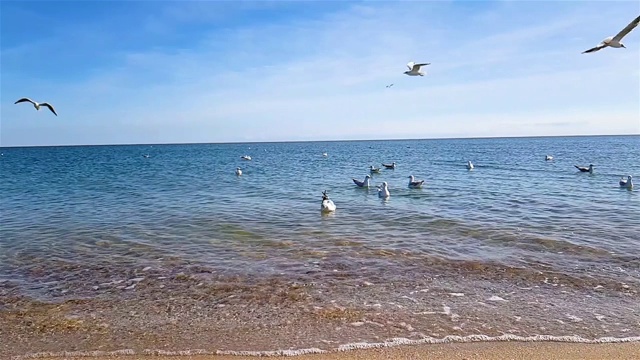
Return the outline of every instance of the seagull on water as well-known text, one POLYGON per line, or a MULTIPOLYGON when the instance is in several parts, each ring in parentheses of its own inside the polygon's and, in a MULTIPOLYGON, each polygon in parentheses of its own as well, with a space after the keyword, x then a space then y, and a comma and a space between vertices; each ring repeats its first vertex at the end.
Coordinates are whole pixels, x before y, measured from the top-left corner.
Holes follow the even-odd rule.
POLYGON ((575 165, 573 166, 575 167, 581 172, 588 172, 592 174, 593 172, 593 165, 591 164, 590 163, 589 167, 582 167, 575 165))
POLYGON ((467 165, 467 169, 470 170, 474 169, 474 166, 471 161, 468 161, 466 167, 467 165))
POLYGON ((416 181, 413 175, 409 175, 409 180, 410 178, 408 186, 410 188, 421 188, 424 182, 424 180, 422 180, 416 181))
POLYGON ((396 163, 394 162, 391 163, 393 164, 386 164, 382 163, 383 166, 388 169, 395 169, 396 167, 396 163))
POLYGON ((240 157, 243 159, 249 161, 253 160, 252 159, 249 155, 245 155, 240 157))
POLYGON ((237 176, 241 176, 242 175, 242 171, 240 167, 237 167, 235 171, 235 173, 237 176))
POLYGON ((390 193, 388 189, 388 185, 387 182, 383 182, 381 186, 377 188, 379 198, 386 198, 390 196, 390 193))
POLYGON ((332 202, 334 201, 330 200, 325 190, 322 194, 323 194, 321 206, 321 211, 324 212, 332 212, 336 210, 336 205, 332 202))
POLYGON ((426 66, 431 64, 429 63, 425 63, 417 64, 413 62, 409 62, 407 66, 410 70, 403 73, 409 76, 424 76, 426 72, 421 72, 420 70, 421 66, 426 66))
POLYGON ((553 156, 549 155, 546 155, 545 158, 546 161, 550 161, 553 160, 553 156))
POLYGON ((352 181, 359 187, 370 187, 370 180, 371 176, 370 175, 366 175, 364 179, 364 181, 360 181, 354 178, 352 178, 352 181))
POLYGON ((619 182, 620 187, 630 189, 633 187, 632 176, 630 175, 628 175, 627 179, 621 178, 619 182))
POLYGON ((375 168, 372 164, 370 167, 370 171, 372 174, 375 173, 380 173, 380 168, 375 168))
POLYGON ((46 102, 40 103, 34 101, 28 98, 22 98, 18 100, 13 104, 17 104, 23 102, 31 102, 36 110, 40 110, 40 107, 44 106, 48 108, 53 114, 57 116, 57 114, 53 106, 46 102))
POLYGON ((600 43, 596 46, 586 51, 582 52, 582 54, 595 52, 600 50, 606 47, 619 48, 626 48, 624 44, 620 42, 624 36, 625 36, 635 28, 640 22, 640 16, 638 16, 616 35, 607 37, 600 43))

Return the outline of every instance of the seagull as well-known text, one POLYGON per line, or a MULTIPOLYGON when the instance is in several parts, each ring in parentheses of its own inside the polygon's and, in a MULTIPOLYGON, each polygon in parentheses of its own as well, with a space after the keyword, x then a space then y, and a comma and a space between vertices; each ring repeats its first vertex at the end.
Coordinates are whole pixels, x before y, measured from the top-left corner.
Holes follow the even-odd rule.
POLYGON ((387 182, 383 182, 381 186, 377 188, 379 198, 386 198, 390 196, 389 189, 388 191, 388 186, 387 182))
POLYGON ((245 155, 240 157, 245 160, 250 161, 252 160, 250 156, 249 155, 245 155))
POLYGON ((240 167, 237 167, 236 171, 235 169, 235 173, 237 176, 241 176, 242 175, 242 171, 240 167))
POLYGON ((593 165, 591 164, 590 163, 589 167, 582 167, 575 165, 573 166, 575 167, 581 172, 586 172, 593 173, 593 165))
POLYGON ((424 76, 426 72, 421 72, 420 70, 421 66, 431 65, 429 64, 431 63, 426 63, 416 64, 413 62, 409 62, 407 66, 410 70, 403 73, 409 76, 424 76))
POLYGON ((380 173, 380 168, 375 168, 372 164, 370 167, 370 172, 373 173, 380 173))
POLYGON ((321 206, 321 211, 324 212, 332 212, 336 210, 336 205, 332 202, 334 201, 330 200, 325 190, 322 194, 323 194, 321 206))
POLYGON ((466 167, 467 165, 467 169, 470 170, 474 169, 474 166, 471 161, 468 161, 466 167))
POLYGON ((620 42, 624 36, 625 36, 635 28, 640 22, 640 16, 638 16, 622 30, 618 34, 614 36, 610 36, 606 38, 600 43, 596 46, 588 50, 582 52, 582 54, 595 52, 600 50, 606 47, 621 48, 626 48, 624 44, 620 42))
POLYGON ((545 157, 546 162, 547 161, 553 160, 553 156, 547 155, 545 157))
POLYGON ((142 156, 145 158, 149 158, 151 156, 148 154, 143 154, 142 156))
POLYGON ((371 177, 370 175, 366 175, 364 179, 364 181, 360 181, 354 178, 352 178, 352 181, 359 187, 370 187, 370 181, 369 181, 371 177))
POLYGON ((628 175, 627 179, 622 178, 619 182, 620 187, 630 189, 633 187, 632 176, 630 175, 628 175))
POLYGON ((386 164, 382 163, 383 166, 388 169, 395 169, 396 167, 396 163, 394 162, 391 164, 386 164))
POLYGON ((18 100, 13 104, 17 104, 23 102, 28 102, 32 103, 36 110, 40 110, 40 107, 43 106, 48 107, 53 114, 57 116, 57 114, 53 106, 46 102, 40 103, 34 101, 28 98, 22 98, 18 100))
POLYGON ((410 188, 421 188, 424 182, 424 180, 416 181, 415 180, 413 175, 409 175, 409 180, 410 178, 408 186, 410 188))
POLYGON ((328 157, 328 153, 326 152, 325 151, 322 155, 324 156, 322 157, 328 157))
POLYGON ((393 84, 386 85, 386 88, 390 88, 395 84, 391 83, 393 84))

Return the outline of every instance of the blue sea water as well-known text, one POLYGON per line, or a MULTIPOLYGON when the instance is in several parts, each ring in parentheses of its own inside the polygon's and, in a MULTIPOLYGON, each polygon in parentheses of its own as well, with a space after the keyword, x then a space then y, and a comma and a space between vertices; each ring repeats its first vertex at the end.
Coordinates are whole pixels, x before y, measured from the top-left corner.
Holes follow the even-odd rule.
POLYGON ((532 279, 542 271, 568 278, 574 287, 589 289, 598 284, 621 284, 636 290, 640 285, 640 136, 571 137, 265 143, 0 148, 0 284, 9 289, 0 295, 25 296, 46 301, 61 297, 93 297, 90 286, 111 280, 117 272, 151 267, 180 268, 197 265, 219 275, 260 277, 283 276, 302 281, 369 281, 393 283, 421 271, 459 276, 460 283, 478 268, 487 279, 499 280, 505 269, 524 272, 522 277, 532 279), (396 161, 398 168, 372 175, 372 189, 357 188, 350 179, 369 175, 368 167, 396 161), (335 214, 320 214, 321 194, 325 189, 337 206, 335 214), (639 181, 634 190, 620 189, 618 180, 634 174, 639 181), (375 185, 387 181, 392 196, 385 200, 378 198, 375 185), (426 181, 423 189, 408 189, 409 174, 426 181), (593 174, 578 172, 573 165, 596 166, 593 174), (328 278, 329 271, 345 273, 342 278, 328 278), (476 166, 471 172, 466 169, 468 159, 476 166), (234 175, 235 167, 242 167, 243 176, 234 175), (321 261, 332 264, 324 270, 318 266, 321 261), (251 155, 252 161, 241 160, 241 155, 251 155), (553 155, 553 161, 545 161, 545 155, 553 155))

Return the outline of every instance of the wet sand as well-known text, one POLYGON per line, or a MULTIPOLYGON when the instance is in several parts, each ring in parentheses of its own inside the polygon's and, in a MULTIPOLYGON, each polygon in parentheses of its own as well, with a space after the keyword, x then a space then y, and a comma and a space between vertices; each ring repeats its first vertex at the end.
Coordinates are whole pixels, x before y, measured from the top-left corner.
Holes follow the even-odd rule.
MULTIPOLYGON (((380 349, 356 350, 345 352, 334 352, 322 354, 314 354, 294 356, 273 356, 272 359, 316 360, 324 359, 335 360, 417 359, 446 360, 474 360, 478 359, 487 360, 521 359, 534 360, 592 360, 604 360, 608 359, 625 360, 640 359, 640 342, 635 342, 615 344, 580 344, 545 342, 534 343, 518 342, 481 342, 479 343, 460 343, 429 345, 402 346, 380 349)), ((120 356, 104 356, 91 358, 98 360, 116 359, 181 360, 254 360, 257 356, 209 355, 157 356, 149 355, 122 355, 120 356)), ((65 359, 88 359, 85 357, 38 357, 42 359, 54 360, 65 359)))

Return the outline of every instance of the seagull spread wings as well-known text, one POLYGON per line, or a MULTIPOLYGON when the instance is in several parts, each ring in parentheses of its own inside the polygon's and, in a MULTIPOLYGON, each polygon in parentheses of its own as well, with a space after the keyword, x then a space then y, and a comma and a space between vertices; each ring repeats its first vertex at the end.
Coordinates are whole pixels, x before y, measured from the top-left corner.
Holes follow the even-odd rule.
POLYGON ((640 16, 638 16, 622 30, 616 35, 613 37, 612 41, 618 41, 618 42, 631 31, 640 23, 640 16))

